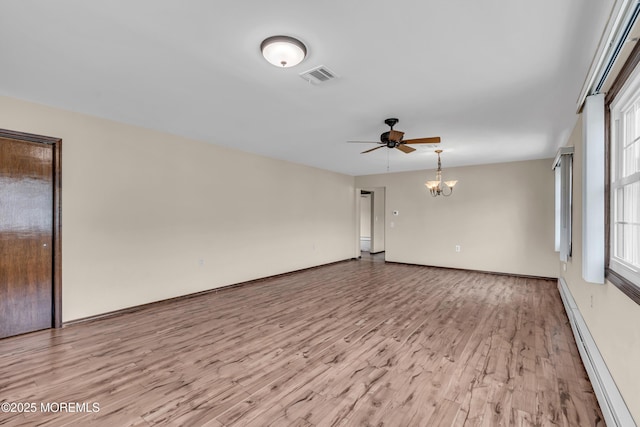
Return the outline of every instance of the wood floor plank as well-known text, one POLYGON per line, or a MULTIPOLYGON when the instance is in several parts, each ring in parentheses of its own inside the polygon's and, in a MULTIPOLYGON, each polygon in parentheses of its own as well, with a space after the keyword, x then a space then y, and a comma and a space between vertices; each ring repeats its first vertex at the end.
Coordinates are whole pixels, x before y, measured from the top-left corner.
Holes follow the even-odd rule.
POLYGON ((554 281, 362 260, 340 263, 250 283, 244 286, 149 307, 123 315, 0 340, 0 401, 29 402, 98 402, 100 412, 0 413, 1 425, 129 425, 133 426, 186 425, 217 427, 244 426, 501 426, 524 425, 604 426, 601 413, 583 367, 554 281))

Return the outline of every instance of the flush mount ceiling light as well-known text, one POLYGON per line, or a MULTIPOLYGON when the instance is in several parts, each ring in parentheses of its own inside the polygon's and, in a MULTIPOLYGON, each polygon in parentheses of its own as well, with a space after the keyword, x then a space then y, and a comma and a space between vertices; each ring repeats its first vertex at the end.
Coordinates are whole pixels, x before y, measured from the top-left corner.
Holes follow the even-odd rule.
POLYGON ((264 57, 267 61, 276 66, 284 68, 292 67, 300 63, 305 57, 307 53, 306 46, 300 41, 292 37, 279 35, 280 36, 273 36, 266 39, 261 43, 261 50, 264 57))

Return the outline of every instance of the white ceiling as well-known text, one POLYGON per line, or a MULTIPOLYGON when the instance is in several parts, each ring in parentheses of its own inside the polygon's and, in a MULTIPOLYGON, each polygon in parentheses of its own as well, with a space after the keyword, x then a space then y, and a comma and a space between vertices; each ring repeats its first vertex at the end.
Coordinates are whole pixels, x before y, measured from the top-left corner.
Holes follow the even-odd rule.
POLYGON ((328 0, 313 2, 298 0, 101 0, 1 0, 0 5, 0 94, 72 110, 352 175, 435 168, 434 148, 420 146, 412 155, 384 148, 364 155, 358 153, 375 145, 347 144, 347 140, 377 140, 386 127, 384 118, 399 117, 397 129, 405 132, 405 139, 441 135, 444 167, 552 157, 576 123, 575 104, 614 0, 488 0, 476 1, 454 0, 328 0), (298 67, 276 69, 262 58, 258 47, 265 37, 281 34, 295 36, 307 44, 309 55, 298 67), (311 85, 297 75, 322 63, 341 77, 322 85, 311 85))

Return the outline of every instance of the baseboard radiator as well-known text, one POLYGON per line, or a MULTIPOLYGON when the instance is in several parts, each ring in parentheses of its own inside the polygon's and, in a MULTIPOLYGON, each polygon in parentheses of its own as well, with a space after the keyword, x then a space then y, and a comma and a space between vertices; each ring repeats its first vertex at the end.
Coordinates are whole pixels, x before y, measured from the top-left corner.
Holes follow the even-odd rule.
POLYGON ((558 286, 562 300, 570 322, 578 349, 587 372, 608 427, 637 427, 604 361, 574 300, 564 279, 560 278, 558 282, 558 286))

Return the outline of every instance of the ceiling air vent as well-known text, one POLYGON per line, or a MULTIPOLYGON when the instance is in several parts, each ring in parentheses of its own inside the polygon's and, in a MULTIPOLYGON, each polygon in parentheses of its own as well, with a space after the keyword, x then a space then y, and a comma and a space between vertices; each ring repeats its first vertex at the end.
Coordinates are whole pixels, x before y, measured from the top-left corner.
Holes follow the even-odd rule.
POLYGON ((334 72, 322 65, 299 74, 301 77, 311 83, 320 84, 336 78, 338 77, 334 72))

